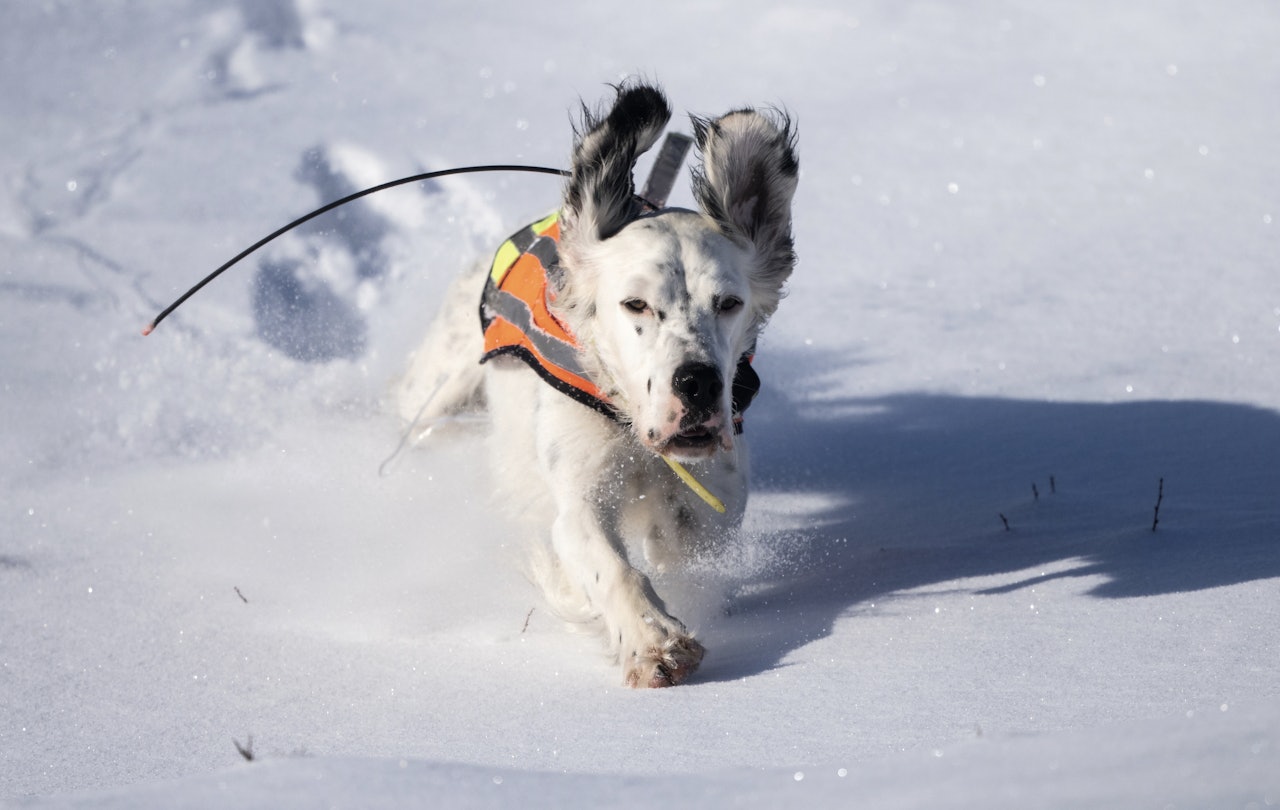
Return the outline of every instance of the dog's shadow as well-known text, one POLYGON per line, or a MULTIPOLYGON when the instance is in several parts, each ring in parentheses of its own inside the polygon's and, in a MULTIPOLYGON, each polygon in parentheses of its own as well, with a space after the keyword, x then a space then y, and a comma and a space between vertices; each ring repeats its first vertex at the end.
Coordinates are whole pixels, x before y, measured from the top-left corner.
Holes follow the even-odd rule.
POLYGON ((711 651, 698 677, 703 681, 735 680, 785 666, 790 653, 831 633, 837 620, 881 599, 962 580, 977 594, 1000 595, 1043 581, 1045 577, 1088 577, 1087 594, 1095 598, 1124 598, 1196 590, 1280 576, 1280 415, 1264 409, 1204 401, 1086 404, 918 394, 868 399, 825 397, 821 391, 787 392, 787 368, 832 367, 781 355, 761 370, 768 386, 749 416, 755 499, 748 521, 748 542, 779 548, 770 567, 737 587, 726 616, 711 619, 700 634, 711 651), (791 522, 784 528, 769 529, 771 509, 791 522))

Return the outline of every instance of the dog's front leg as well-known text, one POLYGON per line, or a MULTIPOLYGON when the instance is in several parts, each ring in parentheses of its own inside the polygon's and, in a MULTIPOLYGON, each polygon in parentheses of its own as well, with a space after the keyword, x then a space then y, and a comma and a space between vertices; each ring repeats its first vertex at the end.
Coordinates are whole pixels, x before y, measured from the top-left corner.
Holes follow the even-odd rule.
POLYGON ((615 649, 624 671, 625 684, 634 687, 663 687, 677 684, 693 672, 701 661, 704 650, 679 621, 667 613, 646 577, 629 564, 619 542, 605 532, 592 508, 580 501, 563 505, 552 529, 553 544, 565 575, 571 580, 579 583, 592 607, 601 617, 610 647, 615 649))
POLYGON ((567 584, 581 591, 591 609, 602 620, 608 644, 616 653, 627 685, 634 687, 660 687, 678 684, 695 671, 705 652, 680 621, 669 615, 646 576, 629 564, 624 542, 617 532, 618 499, 626 488, 616 481, 619 472, 614 443, 584 434, 579 424, 576 436, 539 450, 545 466, 550 463, 549 476, 557 510, 551 533, 552 544, 567 584))

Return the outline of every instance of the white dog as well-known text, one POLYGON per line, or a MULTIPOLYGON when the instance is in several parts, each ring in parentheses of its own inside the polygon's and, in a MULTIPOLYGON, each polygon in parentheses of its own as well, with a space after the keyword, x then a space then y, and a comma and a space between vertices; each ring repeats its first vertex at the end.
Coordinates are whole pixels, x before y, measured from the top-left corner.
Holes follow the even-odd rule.
POLYGON ((694 552, 705 552, 740 525, 746 501, 747 455, 739 419, 759 383, 748 362, 761 329, 775 310, 795 262, 790 211, 798 170, 791 123, 785 115, 742 108, 714 120, 692 119, 702 164, 694 171, 694 192, 700 211, 649 208, 634 192, 633 171, 637 158, 655 143, 671 115, 666 99, 658 88, 635 82, 621 87, 607 114, 584 111, 560 211, 520 232, 501 248, 493 264, 458 281, 398 388, 399 411, 419 429, 464 408, 486 403, 492 419, 492 449, 503 497, 550 530, 540 578, 550 601, 565 613, 598 621, 630 687, 677 685, 698 667, 705 649, 665 607, 648 580, 630 560, 639 553, 657 570, 694 552))

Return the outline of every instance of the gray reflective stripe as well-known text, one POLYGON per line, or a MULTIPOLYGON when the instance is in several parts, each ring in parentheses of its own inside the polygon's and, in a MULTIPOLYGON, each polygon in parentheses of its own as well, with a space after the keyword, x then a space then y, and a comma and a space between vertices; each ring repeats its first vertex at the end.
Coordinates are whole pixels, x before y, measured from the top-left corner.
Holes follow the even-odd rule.
POLYGON ((544 274, 549 272, 558 265, 558 246, 555 240, 544 235, 526 247, 522 248, 522 253, 532 255, 539 260, 544 269, 544 274))
POLYGON ((527 305, 516 296, 491 286, 486 293, 486 304, 492 313, 507 320, 523 332, 539 353, 549 362, 562 369, 585 379, 589 379, 580 365, 576 348, 565 342, 546 333, 534 324, 532 313, 527 305))
POLYGON ((525 253, 532 244, 539 238, 534 229, 532 224, 522 229, 512 236, 509 240, 517 249, 521 254, 525 253))

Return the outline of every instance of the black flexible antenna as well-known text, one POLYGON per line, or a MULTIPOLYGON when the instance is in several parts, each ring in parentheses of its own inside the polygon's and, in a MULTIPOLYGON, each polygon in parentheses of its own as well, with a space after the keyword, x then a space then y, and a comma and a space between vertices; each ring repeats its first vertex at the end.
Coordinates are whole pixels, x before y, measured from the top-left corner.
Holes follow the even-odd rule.
POLYGON ((553 168, 523 165, 483 165, 445 169, 423 173, 388 182, 359 191, 327 204, 291 222, 258 241, 206 276, 157 315, 142 331, 143 336, 149 335, 159 323, 192 296, 228 269, 263 246, 285 233, 333 209, 368 195, 402 185, 456 174, 510 171, 569 176, 571 172, 553 168))

